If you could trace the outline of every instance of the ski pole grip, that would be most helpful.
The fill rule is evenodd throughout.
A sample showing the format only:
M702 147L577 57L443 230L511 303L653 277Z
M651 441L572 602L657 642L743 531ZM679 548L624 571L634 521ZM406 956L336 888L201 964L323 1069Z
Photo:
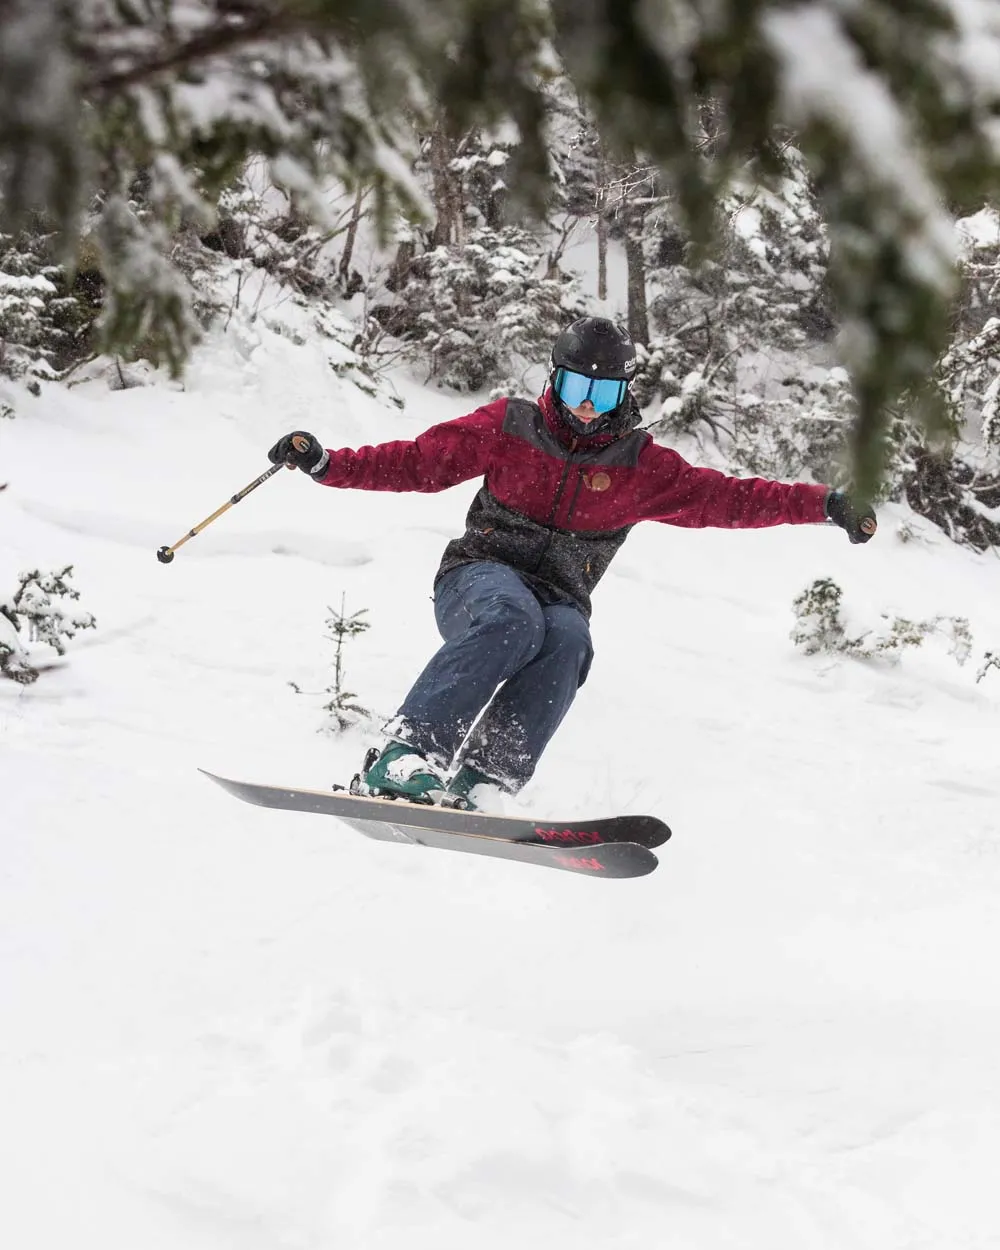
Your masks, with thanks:
M859 526L863 533L869 536L874 535L877 529L877 522L874 518L866 517L861 520Z
M309 449L309 439L302 435L297 434L292 437L291 442L296 451L303 453ZM285 460L286 467L293 470L298 466L291 460Z

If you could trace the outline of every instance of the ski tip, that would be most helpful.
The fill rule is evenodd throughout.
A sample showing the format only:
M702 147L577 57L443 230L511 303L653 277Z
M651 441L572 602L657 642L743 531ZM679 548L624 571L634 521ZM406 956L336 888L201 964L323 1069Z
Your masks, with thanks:
M233 780L214 773L207 769L199 767L196 769L201 775L224 788L228 789L240 783L233 781Z
M562 850L555 852L549 862L551 866L594 878L615 879L630 879L648 875L657 868L659 861L653 851L637 843L608 843L584 849Z
M658 847L666 843L672 835L672 831L669 826L659 818L651 816L636 815L624 818L628 821L631 839L643 846L650 849Z
M246 801L257 802L258 800L251 798L250 794L254 788L253 784L225 777L199 767L198 771L204 776L234 796L242 798Z
M207 769L199 767L196 769L200 774L224 788L228 788L241 783L214 773Z

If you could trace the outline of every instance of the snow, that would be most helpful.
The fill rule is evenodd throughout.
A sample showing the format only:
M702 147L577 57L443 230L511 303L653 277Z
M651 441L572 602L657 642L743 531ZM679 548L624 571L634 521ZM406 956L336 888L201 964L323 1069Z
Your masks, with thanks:
M959 235L967 253L971 253L983 249L995 249L1000 243L1000 216L994 208L984 208L977 213L958 219L956 224Z
M328 820L241 806L195 770L308 786L346 778L362 757L365 735L323 736L320 694L330 677L327 605L367 608L371 630L345 644L346 681L365 705L389 715L437 641L428 596L442 547L460 528L475 483L432 497L327 491L290 472L267 482L161 566L154 557L266 468L265 449L288 428L311 428L332 446L407 437L476 403L397 377L404 412L361 395L331 373L323 345L300 345L240 316L199 350L184 383L111 392L102 377L17 398L18 418L0 424L0 598L21 567L75 565L74 584L97 621L33 687L0 684L0 1244L24 1250L262 1250L499 1250L514 1247L861 1250L984 1250L1000 1242L994 1171L1000 1148L996 733L1000 679L973 671L1000 636L1000 564L954 546L905 508L884 508L877 541L855 549L832 527L730 533L638 526L595 595L593 672L522 803L549 817L649 810L675 829L651 878L613 883L368 841ZM840 583L853 618L968 616L976 646L964 669L934 644L889 667L802 656L790 643L792 597L821 575Z
M17 292L22 298L28 292L55 293L57 288L44 275L20 275L3 272L0 276L0 291L7 292ZM35 300L36 306L43 306L42 300ZM6 303L13 303L13 301L6 301Z

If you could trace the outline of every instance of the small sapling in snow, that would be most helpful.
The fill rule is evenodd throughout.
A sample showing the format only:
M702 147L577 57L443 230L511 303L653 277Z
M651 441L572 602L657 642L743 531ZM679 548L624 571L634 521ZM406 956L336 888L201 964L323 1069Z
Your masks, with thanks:
M915 620L882 614L883 625L875 630L866 630L855 636L849 636L841 610L844 591L831 578L820 578L814 582L792 601L797 623L790 634L793 642L808 654L838 654L866 660L879 658L896 663L905 649L920 647L928 636L943 636L949 640L949 652L960 666L965 664L971 652L972 638L968 620L961 617L936 616L925 620Z
M80 594L68 583L73 571L72 565L57 572L42 573L38 568L19 574L17 589L11 599L0 601L0 675L24 685L33 683L47 666L35 663L26 649L32 644L40 644L50 647L60 656L65 654L65 642L82 629L95 628L95 618L88 612L67 612L63 605L66 600L78 601Z
M359 636L371 627L366 619L368 609L362 609L350 615L346 614L346 596L342 595L340 611L328 607L329 615L326 624L331 632L326 636L334 642L333 674L331 684L323 691L332 697L322 706L330 715L332 732L343 732L360 718L370 717L370 712L356 701L358 696L344 687L344 646L347 639ZM295 683L289 683L297 693L304 693Z

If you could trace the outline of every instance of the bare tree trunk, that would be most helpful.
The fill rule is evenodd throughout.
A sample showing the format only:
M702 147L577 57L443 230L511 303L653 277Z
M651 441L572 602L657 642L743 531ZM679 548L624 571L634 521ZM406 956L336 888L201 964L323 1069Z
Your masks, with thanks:
M603 189L599 195L598 206L598 213L596 225L598 270L597 275L597 295L599 300L603 301L607 299L607 270L608 226L604 211L604 195Z
M641 210L635 210L626 204L623 219L625 230L624 240L627 266L628 322L629 333L636 342L649 344L649 328L647 304L645 263L642 242L642 228L645 215Z
M597 279L597 295L599 300L603 301L607 299L607 267L608 225L605 213L609 172L603 142L600 142L598 172L598 186L596 199L597 215L596 225L598 270Z
M347 289L349 282L351 261L356 240L364 193L363 187L359 184L357 189L338 270L339 278L342 288Z
M573 234L577 220L566 215L560 227L558 241L554 249L550 250L547 255L545 276L546 280L555 279L559 277L561 262L569 241Z
M401 290L406 284L412 263L416 253L416 245L412 239L405 239L398 244L396 254L386 280L386 288L393 292Z
M462 196L460 182L449 165L456 154L457 145L452 137L447 134L442 126L438 125L429 139L429 157L432 179L432 196L436 212L436 220L432 235L432 246L462 243L463 231Z

